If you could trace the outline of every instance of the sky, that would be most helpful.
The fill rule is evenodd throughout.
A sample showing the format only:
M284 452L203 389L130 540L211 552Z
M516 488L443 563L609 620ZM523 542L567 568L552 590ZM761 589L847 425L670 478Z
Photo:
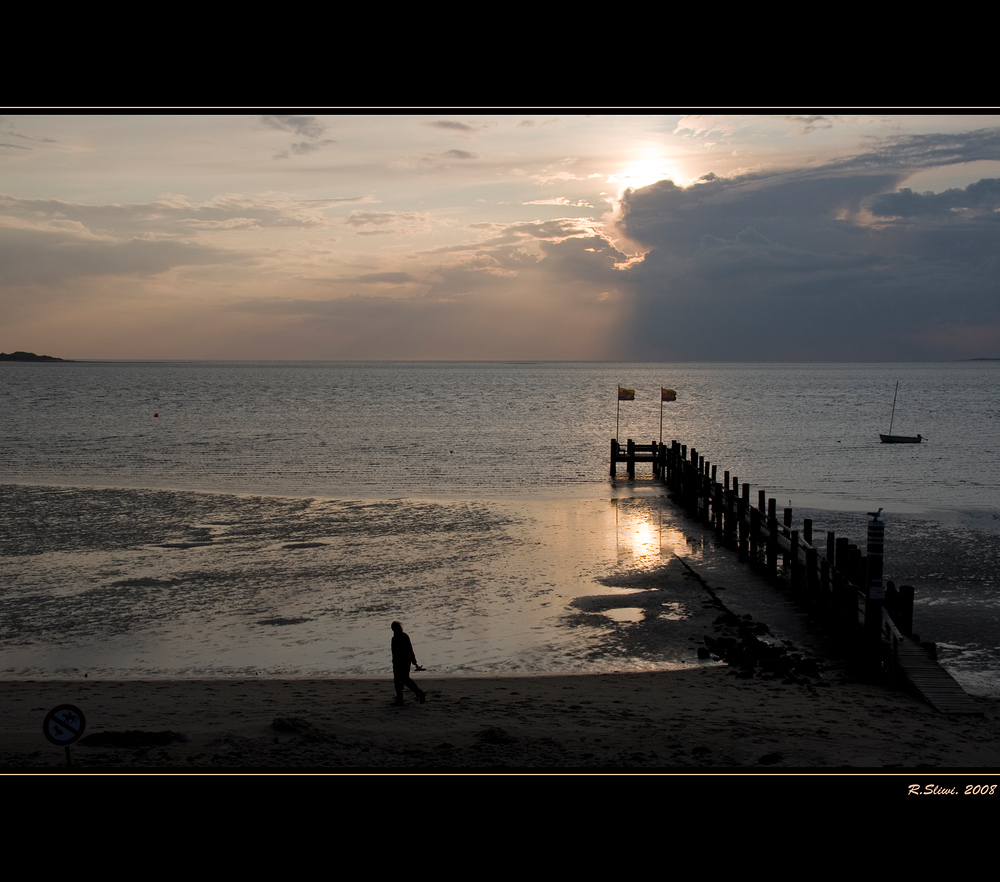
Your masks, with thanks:
M1000 114L836 113L471 112L459 110L415 112L0 113L0 352L27 351L75 359L809 361L913 361L1000 357Z

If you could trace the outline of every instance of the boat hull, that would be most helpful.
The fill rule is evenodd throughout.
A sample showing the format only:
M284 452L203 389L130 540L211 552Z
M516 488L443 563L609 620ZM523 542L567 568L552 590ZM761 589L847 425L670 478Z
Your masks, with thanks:
M880 439L882 443L920 443L922 439L922 435L912 436L888 435L880 434Z

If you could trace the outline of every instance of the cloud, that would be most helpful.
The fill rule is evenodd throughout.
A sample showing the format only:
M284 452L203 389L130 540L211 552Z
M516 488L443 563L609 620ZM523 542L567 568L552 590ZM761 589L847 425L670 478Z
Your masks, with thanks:
M1000 313L1000 179L987 179L960 190L918 194L899 186L915 169L1000 157L1000 130L982 130L961 135L922 135L880 142L875 148L813 169L750 174L729 178L709 175L687 188L665 181L623 194L617 228L624 241L634 243L645 255L623 268L634 314L628 342L636 357L690 360L832 359L901 360L953 356L959 340L973 344L993 337L969 332L968 327L996 327ZM930 332L944 325L963 328L962 334ZM966 358L985 354L969 348Z
M23 199L0 193L0 280L10 285L53 285L66 283L79 276L155 275L177 267L223 263L238 267L259 259L244 248L212 244L212 236L244 232L327 230L341 223L324 215L325 208L366 201L367 197L304 201L278 194L256 197L227 193L196 205L181 196L170 194L150 203L89 205L58 200Z
M314 139L322 137L326 130L326 126L312 116L278 115L264 115L259 118L269 128L291 132L305 138Z
M906 137L874 140L872 149L829 164L826 168L831 170L839 168L864 169L891 168L900 171L936 167L985 160L1000 160L1000 128L991 128L962 133L934 133L910 135Z
M292 152L297 155L306 155L320 150L324 147L336 143L333 139L323 139L322 141L312 142L303 142L293 143L290 148ZM282 158L287 158L287 152L278 155Z
M291 155L309 155L337 142L332 139L322 138L328 127L313 116L279 115L264 115L259 118L263 124L269 128L282 131L288 131L308 140L293 142L288 150L281 151L273 158L280 159L287 159Z
M424 125L457 134L468 135L473 135L483 131L490 127L485 124L476 124L476 125L447 120L439 120L425 123Z
M81 236L71 232L9 228L0 228L0 284L12 287L34 285L53 286L86 276L155 275L177 267L212 264L221 262L236 263L248 258L198 244L169 240L155 240L132 238L120 241Z
M20 226L38 229L65 229L72 226L96 236L126 237L131 238L150 236L190 237L208 229L229 229L233 227L264 229L312 229L332 227L337 223L322 213L324 209L346 203L369 201L368 197L321 200L299 200L283 194L248 196L241 194L222 194L199 204L191 204L184 197L168 194L161 200L146 203L93 205L56 200L22 199L0 193L0 227Z
M574 237L557 241L542 241L542 257L513 248L483 249L455 264L430 267L418 276L403 272L379 272L327 280L324 289L338 294L319 297L253 297L228 304L226 311L268 323L285 342L285 348L315 358L577 359L581 357L613 358L613 342L619 338L619 302L617 261L624 257L602 237ZM384 295L376 285L399 285L400 289Z
M421 281L417 277L409 273L403 272L378 272L374 273L368 273L350 277L344 280L364 284L404 284Z
M392 235L399 236L429 230L432 225L428 216L420 212L404 211L356 211L351 212L343 222L354 228L356 235L364 236L373 235Z
M870 200L868 206L873 215L882 218L900 218L907 219L931 216L959 221L975 219L993 223L1000 222L1000 179L983 179L962 189L953 188L937 194L930 192L918 194L907 188L902 188L895 193L882 194Z

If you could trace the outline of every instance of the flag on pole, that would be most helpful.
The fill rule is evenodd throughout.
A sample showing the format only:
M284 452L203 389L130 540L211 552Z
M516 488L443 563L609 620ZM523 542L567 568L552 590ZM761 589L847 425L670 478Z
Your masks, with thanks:
M628 389L618 386L618 401L632 401L635 397L635 389Z
M661 401L666 401L668 402L676 400L676 391L672 389L661 388Z

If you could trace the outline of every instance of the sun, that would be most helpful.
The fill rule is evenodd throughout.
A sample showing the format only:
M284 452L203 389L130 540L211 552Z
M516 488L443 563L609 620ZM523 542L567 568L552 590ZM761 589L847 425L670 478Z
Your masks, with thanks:
M609 176L608 183L618 185L618 195L619 199L627 188L636 189L647 186L661 180L670 179L677 182L677 170L670 161L659 157L652 157L648 159L629 162L625 169Z

